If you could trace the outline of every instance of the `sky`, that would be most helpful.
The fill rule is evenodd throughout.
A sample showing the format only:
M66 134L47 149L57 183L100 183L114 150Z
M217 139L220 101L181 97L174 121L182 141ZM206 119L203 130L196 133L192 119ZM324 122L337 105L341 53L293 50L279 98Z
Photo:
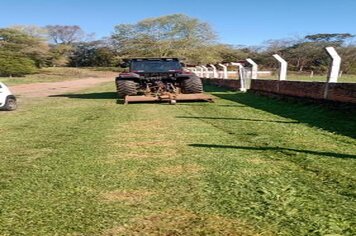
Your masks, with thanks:
M13 25L36 25L43 26L52 24L67 25L79 25L88 33L95 33L97 38L108 36L112 33L115 25L126 23L135 23L143 19L178 13L182 13L209 23L219 36L219 42L228 44L253 46L262 44L265 40L299 37L309 34L320 33L347 33L356 34L356 0L220 0L99 0L0 0L0 27L7 27Z

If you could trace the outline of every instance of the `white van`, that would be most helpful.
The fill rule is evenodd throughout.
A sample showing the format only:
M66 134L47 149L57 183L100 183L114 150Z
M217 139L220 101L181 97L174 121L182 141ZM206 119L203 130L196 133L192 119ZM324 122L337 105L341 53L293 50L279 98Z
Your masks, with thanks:
M14 96L6 85L0 82L0 110L4 110L11 111L16 110L17 106L17 104L16 97Z

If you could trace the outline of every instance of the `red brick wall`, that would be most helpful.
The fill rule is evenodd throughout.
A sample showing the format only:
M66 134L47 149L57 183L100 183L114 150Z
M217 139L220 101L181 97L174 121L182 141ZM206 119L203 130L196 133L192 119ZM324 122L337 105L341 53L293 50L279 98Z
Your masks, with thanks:
M274 93L278 93L278 84L276 80L251 80L251 88L253 87L254 89L252 90L261 91Z
M251 86L250 90L265 93L297 97L301 98L320 99L324 99L332 101L339 102L356 103L356 83L333 83L327 84L323 82L288 81L266 80L256 79L251 81ZM240 89L240 80L222 79L203 79L205 83L207 83L231 89L236 90Z
M328 86L328 91L327 98L328 100L345 102L354 103L356 103L356 83L330 83Z
M298 97L303 97L315 99L324 99L325 83L319 82L312 82L290 81L266 80L251 80L251 90L264 92L268 92L276 94Z
M214 85L216 86L228 88L234 90L239 90L241 86L240 84L240 80L234 79L210 79L204 78L202 79L204 83Z

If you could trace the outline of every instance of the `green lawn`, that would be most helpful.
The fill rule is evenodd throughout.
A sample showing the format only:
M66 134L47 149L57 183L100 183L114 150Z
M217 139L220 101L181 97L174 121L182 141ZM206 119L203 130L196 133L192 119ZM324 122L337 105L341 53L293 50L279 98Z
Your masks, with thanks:
M163 104L133 104L127 106L116 104L113 84L109 84L63 97L42 98L35 101L25 101L16 112L0 113L0 128L2 140L0 144L0 235L341 235L356 235L355 220L356 127L355 114L313 105L280 101L254 95L231 92L211 87L206 88L220 98L214 103L182 103L175 106Z
M327 80L327 76L325 75L316 75L312 77L311 77L307 75L301 75L289 73L287 77L287 80L296 81L309 81L322 82L326 82ZM348 75L344 74L346 75L342 75L338 80L339 83L356 83L356 75ZM278 76L276 75L272 78L266 78L267 79L278 79ZM264 78L262 78L262 79L266 79Z
M22 77L11 77L13 78L5 77L0 77L0 81L8 85L28 84L31 83L50 82L54 82L68 80L74 80L84 78L92 77L97 78L111 76L111 77L115 74L110 71L100 71L94 68L90 69L89 68L83 69L63 67L64 68L58 67L54 67L50 68L46 68L39 70L39 72L35 74L29 75Z

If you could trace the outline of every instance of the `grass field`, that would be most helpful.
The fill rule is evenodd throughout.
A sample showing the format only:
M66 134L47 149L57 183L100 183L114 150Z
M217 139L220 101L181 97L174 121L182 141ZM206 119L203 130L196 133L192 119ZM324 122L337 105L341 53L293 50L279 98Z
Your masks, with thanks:
M10 113L0 113L1 150L0 181L0 235L355 235L356 184L356 122L354 113L330 109L314 105L280 101L254 95L231 92L211 87L206 88L219 98L215 103L185 103L174 106L163 104L135 104L127 106L116 104L112 83L64 97L43 98L24 102L18 111Z
M307 81L326 82L327 80L327 75L316 75L312 77L311 77L308 75L301 75L290 73L289 72L287 80L296 81ZM338 80L339 83L356 83L356 75L342 75ZM266 78L267 79L278 79L278 77L276 74L274 77L270 78ZM262 78L262 79L266 79L264 78Z
M50 68L45 68L40 70L39 73L34 74L23 77L11 77L13 78L5 77L0 77L0 81L8 85L29 84L29 83L52 82L62 81L69 80L74 80L84 78L92 77L96 78L101 77L105 77L109 76L113 77L114 73L110 71L99 71L94 68L92 69L86 68L88 69L79 68L81 69L73 68L69 68L54 67Z

